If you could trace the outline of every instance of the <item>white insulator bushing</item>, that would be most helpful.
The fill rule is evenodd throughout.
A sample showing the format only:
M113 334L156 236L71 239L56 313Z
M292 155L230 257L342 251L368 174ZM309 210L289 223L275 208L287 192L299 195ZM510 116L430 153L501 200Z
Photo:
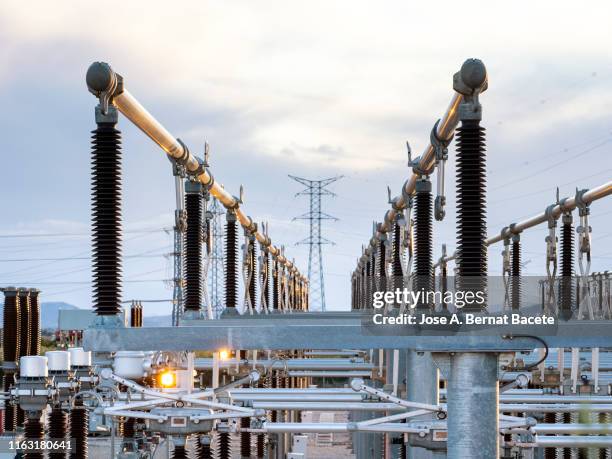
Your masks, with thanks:
M36 378L48 376L48 372L47 357L41 356L24 356L20 358L20 377Z
M136 351L118 351L115 355L113 365L114 373L118 376L130 379L138 379L145 376L145 356L144 352Z
M68 351L70 353L71 367L82 367L91 366L92 359L91 358L91 352L82 350L83 348L78 347L76 348L69 348Z
M69 371L71 364L70 353L67 351L47 351L45 354L48 360L48 371Z

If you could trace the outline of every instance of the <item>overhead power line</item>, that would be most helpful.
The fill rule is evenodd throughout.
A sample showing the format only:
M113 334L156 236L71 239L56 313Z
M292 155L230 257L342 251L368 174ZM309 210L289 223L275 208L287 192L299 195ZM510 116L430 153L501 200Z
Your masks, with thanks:
M50 237L65 237L86 236L90 236L90 232L80 232L76 233L24 233L4 234L0 234L0 239L13 238L27 238ZM142 230L131 230L125 231L122 233L141 234L160 232L166 232L170 229L166 228L156 228L158 229Z

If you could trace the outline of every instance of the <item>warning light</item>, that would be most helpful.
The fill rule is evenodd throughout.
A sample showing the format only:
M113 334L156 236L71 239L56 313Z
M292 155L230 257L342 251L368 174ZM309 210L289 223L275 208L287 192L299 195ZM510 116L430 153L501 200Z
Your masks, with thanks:
M161 373L160 379L160 383L162 387L167 388L175 387L176 385L176 375L174 372L170 371L163 371L165 372Z

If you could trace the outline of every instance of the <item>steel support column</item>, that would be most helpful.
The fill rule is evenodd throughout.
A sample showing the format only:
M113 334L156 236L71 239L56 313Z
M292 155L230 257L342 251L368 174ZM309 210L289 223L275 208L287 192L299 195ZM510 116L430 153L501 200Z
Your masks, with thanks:
M407 400L423 403L438 405L439 401L439 372L433 360L431 352L426 352L407 350L407 365L406 369L407 377ZM430 459L434 457L433 452L420 447L409 447L407 451L407 459Z
M450 356L450 375L448 383L448 459L489 459L499 457L498 408L499 393L497 379L497 353L473 353L458 353Z

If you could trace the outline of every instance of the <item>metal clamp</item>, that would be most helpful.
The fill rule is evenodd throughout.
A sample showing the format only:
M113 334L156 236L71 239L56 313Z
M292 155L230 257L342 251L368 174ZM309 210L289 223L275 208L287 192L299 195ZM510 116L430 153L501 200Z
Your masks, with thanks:
M506 226L505 228L504 226L500 232L500 236L501 240L503 240L505 245L506 238L507 239L509 239L511 235L511 232L510 227Z
M584 201L584 194L589 190L587 189L578 190L576 187L576 191L575 198L576 206L579 210L579 215L581 216L585 215L589 215L590 211L589 204Z
M234 202L231 206L226 206L227 211L232 211L233 214L237 208L238 209L243 202L243 187L241 184L239 193L239 197L234 196L232 195Z
M177 141L181 146L183 150L183 154L179 157L177 158L169 156L169 160L181 166L186 167L186 165L190 156L190 153L188 148L186 144L179 138L176 138Z
M187 177L186 176L186 169L184 165L182 165L175 161L172 161L173 172L173 176L183 178Z
M428 175L427 171L423 169L420 163L422 158L420 156L413 160L409 158L408 166L412 168L414 174L418 175L419 176L426 176Z
M245 226L245 231L250 237L254 238L255 232L256 234L258 230L258 226L257 223L253 221L253 219L249 216L246 217L248 218L250 223L246 228Z
M408 160L407 164L413 171L416 175L421 176L428 175L427 171L426 171L420 166L421 157L417 157L416 159L412 160L412 151L410 145L408 141L406 141L407 152Z
M430 136L430 141L435 153L435 165L437 169L437 194L434 205L434 216L437 221L442 221L445 215L445 211L444 207L446 203L445 192L445 165L448 158L448 147L453 138L454 134L448 139L440 139L437 132L440 119L438 119L432 129Z
M399 199L398 197L392 198L391 190L389 186L387 186L388 202L391 206L393 210L397 212L401 212L403 209L403 207L399 205ZM405 200L404 190L402 190L402 196Z
M230 223L233 223L237 221L237 218L234 208L229 208L226 213L226 221Z
M545 210L545 215L548 221L548 228L552 228L556 227L557 223L557 218L554 217L553 212L553 211L557 204L550 204Z
M193 171L187 171L189 178L193 180L198 180L198 177L205 173L206 169L205 161L199 157L195 157L198 163L198 167ZM211 175L211 180L203 186L208 190L206 191L210 190L214 182Z

